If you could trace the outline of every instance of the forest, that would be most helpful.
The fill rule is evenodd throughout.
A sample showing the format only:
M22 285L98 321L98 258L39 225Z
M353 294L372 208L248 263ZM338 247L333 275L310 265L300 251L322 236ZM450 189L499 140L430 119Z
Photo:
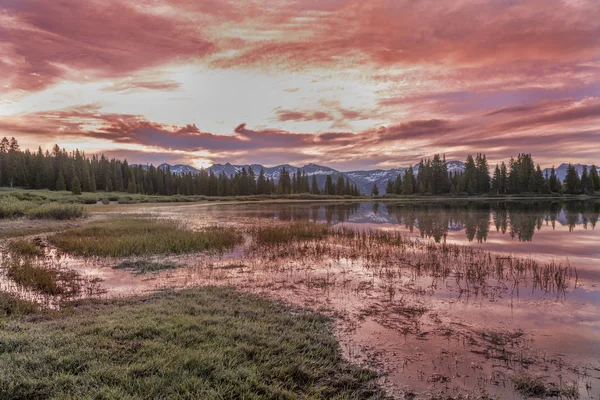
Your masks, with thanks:
M564 182L560 182L553 166L548 175L544 174L539 164L535 164L531 154L519 154L517 158L511 158L507 165L503 162L496 166L491 176L486 154L477 154L474 159L470 154L466 159L464 172L452 173L448 171L445 157L437 154L431 159L425 159L420 161L416 174L411 166L403 176L398 175L395 180L388 180L386 187L386 194L407 195L415 194L446 195L468 195L487 194L502 195L531 193L536 194L592 194L600 189L600 177L595 165L591 165L589 172L585 166L580 177L573 163L569 165ZM373 187L373 194L377 194L377 188Z
M292 172L282 167L278 181L265 177L264 170L256 171L243 168L231 177L226 174L215 175L212 170L201 169L197 174L175 174L168 168L163 169L152 166L130 165L126 160L108 159L104 155L87 157L85 153L78 150L69 152L55 145L51 151L44 151L40 148L35 152L21 150L16 138L0 140L0 186L67 191L77 194L84 192L126 192L132 194L165 195L193 195L214 196L281 195L307 193L318 195L361 196L360 191L354 183L340 175L336 178L332 175L327 175L324 186L320 189L315 175L310 176L303 171ZM449 172L444 156L437 154L430 159L423 159L415 170L411 167L403 174L387 182L386 195L478 195L485 194L504 195L530 193L537 194L592 194L600 189L600 177L595 166L584 170L580 177L574 166L570 164L565 180L560 182L553 169L546 176L539 166L534 163L531 154L520 154L507 163L496 165L492 175L485 154L467 157L464 172ZM374 185L371 195L379 196L378 188Z
M87 157L84 152L76 151L70 153L56 145L49 151L44 152L40 147L35 154L28 150L22 151L16 139L3 138L0 142L0 186L62 191L66 190L78 194L85 192L126 192L132 194L167 195L237 196L305 193L329 195L360 196L358 188L348 180L340 176L334 181L333 176L327 176L324 186L321 190L314 175L311 180L303 170L292 174L284 167L280 172L280 177L278 181L266 178L263 171L255 171L251 168L242 170L232 176L224 174L216 175L211 171L202 169L196 174L175 174L168 168L163 169L152 166L130 165L126 160L108 159L104 155Z

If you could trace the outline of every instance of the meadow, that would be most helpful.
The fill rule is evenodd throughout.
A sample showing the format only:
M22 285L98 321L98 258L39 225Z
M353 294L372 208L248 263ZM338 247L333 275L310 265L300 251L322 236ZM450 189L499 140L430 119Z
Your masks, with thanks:
M200 398L207 399L244 398L248 399L281 398L381 399L384 393L374 384L375 373L355 366L344 360L328 319L307 310L295 309L254 296L241 294L232 289L207 287L187 291L157 293L146 297L107 301L91 300L72 303L64 311L46 315L35 320L28 319L14 320L2 330L2 341L0 345L0 398L123 399L156 398ZM12 302L12 314L33 315L35 307Z

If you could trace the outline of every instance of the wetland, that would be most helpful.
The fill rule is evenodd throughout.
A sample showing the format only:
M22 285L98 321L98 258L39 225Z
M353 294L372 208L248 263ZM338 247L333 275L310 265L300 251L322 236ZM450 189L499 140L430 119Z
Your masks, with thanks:
M166 326L174 325L182 316L148 322L150 311L172 306L187 316L184 299L235 298L240 309L224 310L225 305L208 303L204 306L234 326L245 323L224 316L255 313L258 306L266 328L280 335L290 323L300 340L289 345L293 348L313 348L284 368L305 368L306 381L287 381L283 373L272 375L273 364L238 365L251 375L236 370L239 394L267 389L254 385L268 369L272 385L282 391L264 391L265 396L328 398L348 381L347 391L339 398L412 398L421 399L496 398L506 399L541 398L600 399L600 262L599 201L578 199L568 200L523 200L431 201L421 200L245 203L241 204L173 204L86 205L86 218L63 223L25 218L1 221L4 237L1 250L0 289L4 309L23 316L17 322L5 316L5 326L21 329L31 338L20 351L7 352L5 343L16 343L16 336L5 335L0 344L0 362L30 359L40 345L35 332L59 332L91 318L84 314L108 312L95 319L124 318L123 329L153 336L141 344L124 343L122 336L112 346L133 346L144 350L165 345ZM77 397L80 389L98 384L85 374L80 388L68 367L61 376L67 390L54 392ZM312 329L328 332L337 340L338 348L323 338L329 352L323 353L310 340ZM48 389L50 372L40 368L47 380L34 380L24 363L20 371L30 385L19 390ZM201 383L190 381L195 391L219 398L206 379ZM142 311L129 310L140 319L126 321L123 309L141 303ZM65 339L57 333L56 348L68 351ZM225 380L224 366L213 360L219 379ZM147 387L157 389L171 378L161 377ZM163 362L187 365L192 361L174 358ZM152 376L152 367L144 364L142 377ZM102 388L109 394L122 393L110 385ZM285 359L294 359L293 351L286 347ZM266 317L267 310L277 309L277 316ZM247 354L219 343L216 347ZM134 390L126 396L149 395ZM95 376L105 366L94 365ZM266 340L262 331L256 329L256 336ZM168 374L186 373L174 368ZM1 389L13 387L5 380Z

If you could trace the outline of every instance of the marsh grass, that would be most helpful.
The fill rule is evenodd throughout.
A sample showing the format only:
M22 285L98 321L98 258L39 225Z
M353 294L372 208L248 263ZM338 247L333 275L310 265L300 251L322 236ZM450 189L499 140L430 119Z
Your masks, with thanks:
M328 236L332 233L331 229L328 225L306 222L292 222L287 224L262 226L255 231L255 237L257 242L261 245L278 245L290 243L294 241L321 240Z
M17 239L9 242L7 246L9 252L14 255L26 257L40 257L44 255L44 249L34 243L34 242L22 239Z
M521 285L547 293L564 293L571 285L571 279L577 279L577 270L569 264L562 265L555 262L539 263L532 259L497 255L476 248L413 238L398 231L388 231L373 229L362 230L308 222L277 223L249 228L247 233L253 238L246 255L270 262L286 260L293 262L311 260L316 263L325 261L348 262L360 262L367 270L389 279L400 277L403 271L410 272L412 282L422 276L427 276L437 281L448 282L451 278L459 294L493 297L507 293L518 296Z
M0 290L0 318L5 317L12 317L33 314L40 312L40 307L37 303L21 299L14 295ZM0 327L0 332L2 330Z
M344 362L329 320L313 312L289 308L253 295L243 294L228 288L205 287L181 292L163 292L146 297L121 300L77 302L59 318L37 322L21 322L18 330L3 331L0 346L0 398L56 398L89 399L93 398L134 399L142 398L261 399L382 399L385 395L374 383L375 373Z
M121 269L130 270L138 274L154 273L159 272L164 270L168 270L175 269L181 267L181 265L171 262L161 261L138 260L134 261L124 261L114 267L114 269Z
M138 256L156 254L176 254L207 251L222 251L232 248L241 241L242 237L231 228L209 227L199 231L186 230L174 221L166 220L134 218L125 218L93 222L84 226L70 229L48 237L49 242L61 250L72 254L84 256L119 257Z
M43 219L66 220L81 218L87 216L87 213L82 204L71 204L47 203L29 209L26 213L27 217L34 219Z
M522 395L527 398L550 398L573 399L579 399L576 382L571 385L563 384L559 386L551 382L546 382L540 377L535 377L525 374L517 375L513 380L513 384L516 390Z
M48 268L35 264L32 260L26 257L24 258L15 257L5 261L4 265L6 276L20 286L26 289L50 296L72 296L78 293L81 287L80 275L73 271Z
M22 201L12 196L2 196L0 199L0 219L6 219L22 217L25 215L26 210L32 207L31 202L27 201Z
M5 219L25 217L32 219L50 219L63 220L79 218L86 216L87 214L82 204L64 204L56 202L47 202L44 200L30 200L20 199L14 196L5 196L0 196L0 219Z

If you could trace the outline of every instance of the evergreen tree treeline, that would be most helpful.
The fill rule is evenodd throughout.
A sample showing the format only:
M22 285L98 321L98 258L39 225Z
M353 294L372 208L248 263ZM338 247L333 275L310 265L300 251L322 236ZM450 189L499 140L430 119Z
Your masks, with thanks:
M507 166L504 162L495 166L494 173L490 175L488 162L485 154L477 154L474 159L470 154L466 159L464 172L448 172L445 156L436 155L431 159L423 159L419 164L416 179L412 167L407 170L403 176L399 175L393 180L388 180L386 187L386 194L397 194L408 195L413 194L450 195L466 194L471 195L492 193L497 195L530 193L543 194L559 193L572 194L592 194L600 189L600 176L595 165L591 165L589 172L585 166L580 178L574 165L570 164L564 182L560 183L553 166L549 174L545 175L539 165L534 164L531 154L519 154L516 159L512 158Z
M308 175L303 171L298 171L292 174L285 168L281 169L278 182L265 177L263 170L256 172L251 167L247 170L243 168L231 177L225 174L217 176L213 172L202 169L196 174L189 173L180 175L172 173L169 168L161 169L152 166L144 167L140 165L132 166L125 161L107 158L103 155L88 157L84 153L77 150L70 153L56 145L49 151L43 152L40 147L37 152L21 151L16 138L3 138L0 142L0 186L56 190L68 190L76 194L84 192L109 191L126 192L133 194L168 195L240 196L303 193L360 196L359 189L340 175L334 183L331 175L326 177L325 189L320 190L315 175L310 182Z

